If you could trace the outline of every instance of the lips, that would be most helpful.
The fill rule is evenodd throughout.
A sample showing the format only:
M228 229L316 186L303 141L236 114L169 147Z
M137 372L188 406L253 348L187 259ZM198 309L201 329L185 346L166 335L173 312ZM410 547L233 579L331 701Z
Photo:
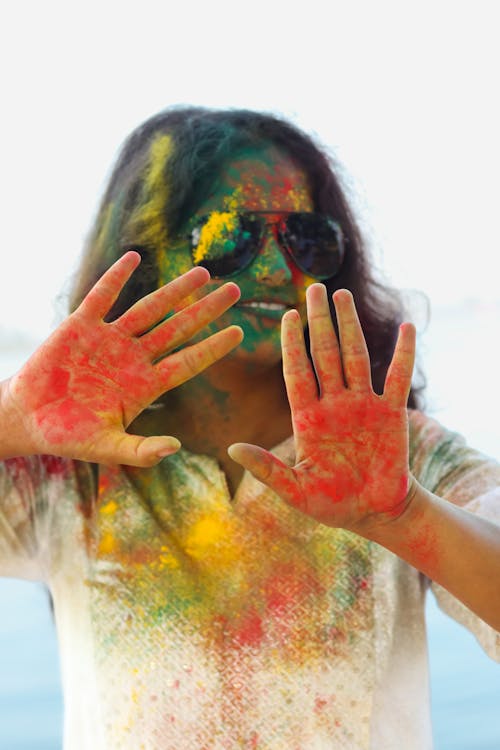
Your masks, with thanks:
M270 310L280 310L284 311L290 309L289 306L283 303L277 302L251 301L236 304L239 307L246 307L255 309Z
M288 310L293 309L293 305L289 302L285 302L276 300L261 300L254 299L240 301L234 306L244 312L274 319L281 319L282 315Z

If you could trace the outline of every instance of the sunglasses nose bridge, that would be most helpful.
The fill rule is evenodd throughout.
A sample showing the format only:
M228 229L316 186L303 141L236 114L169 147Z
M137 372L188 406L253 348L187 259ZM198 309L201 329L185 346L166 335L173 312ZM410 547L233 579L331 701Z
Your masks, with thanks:
M261 230L261 247L266 243L270 233L271 234L275 242L282 251L287 252L282 238L283 225L284 223L282 217L278 216L273 218L262 219Z
M256 259L255 266L259 280L264 282L271 281L274 285L279 283L283 284L289 282L292 278L292 272L290 268L290 259L286 248L281 240L280 233L280 225L281 219L274 219L263 222L261 226L262 230L260 242L259 254Z

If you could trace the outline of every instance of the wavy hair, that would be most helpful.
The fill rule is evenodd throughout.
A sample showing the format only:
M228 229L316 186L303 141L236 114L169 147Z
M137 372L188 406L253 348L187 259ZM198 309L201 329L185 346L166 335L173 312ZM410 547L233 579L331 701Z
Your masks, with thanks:
M124 289L108 317L113 320L138 299L158 286L157 256L161 252L168 251L169 238L173 238L207 197L224 168L242 149L275 146L303 170L308 179L314 209L335 218L341 225L346 243L346 255L339 274L326 282L335 329L339 333L331 295L337 288L347 288L352 292L370 356L374 392L381 394L401 323L408 318L400 291L376 279L367 244L348 200L341 167L314 139L286 120L273 114L244 110L219 110L196 107L171 107L150 118L131 133L120 151L85 246L80 266L70 291L70 309L74 310L99 277L130 246L141 252L142 263ZM417 366L418 385L412 384L408 402L409 408L424 409L425 376Z

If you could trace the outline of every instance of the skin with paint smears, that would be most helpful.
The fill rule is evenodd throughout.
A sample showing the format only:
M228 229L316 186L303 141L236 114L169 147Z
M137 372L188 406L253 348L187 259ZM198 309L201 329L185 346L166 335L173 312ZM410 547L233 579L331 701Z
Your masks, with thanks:
M314 280L303 274L280 245L274 227L267 227L259 254L251 265L232 278L242 291L240 301L207 327L212 334L222 327L236 324L244 331L244 338L241 344L199 376L161 397L160 402L165 408L142 413L133 427L143 434L157 434L160 429L176 435L188 451L214 456L224 471L231 491L235 491L243 473L242 468L228 457L227 448L233 441L242 440L271 447L289 437L291 432L290 412L283 383L281 360L280 316L288 309L296 309L305 326L306 320L305 290ZM188 236L201 217L213 216L203 240L221 230L220 217L224 215L224 223L239 212L264 211L314 211L306 174L287 156L273 147L254 150L248 149L236 155L215 182L213 191L167 247L157 241L159 278L164 284L193 266ZM249 300L283 303L282 313L272 316L244 306ZM222 285L225 280L212 278L206 288L214 289ZM186 304L197 297L196 292L181 304Z
M316 283L307 291L308 313L312 358L320 389L319 394L311 364L306 355L301 321L296 313L287 313L283 319L283 369L292 416L296 450L296 465L292 468L286 466L270 453L256 446L237 443L229 448L230 455L293 506L326 525L344 528L366 534L365 525L401 515L407 505L411 480L408 464L408 422L406 408L415 356L415 327L410 323L401 325L393 360L388 372L383 396L379 396L372 391L369 357L351 294L346 290L338 290L334 296L341 342L339 347L331 321L325 287Z
M163 323L166 313L206 283L210 275L205 269L197 268L139 301L117 320L111 323L104 322L104 318L126 282L140 262L139 253L129 252L124 255L104 274L79 307L34 354L18 374L2 385L2 398L22 448L21 455L28 453L47 453L103 463L121 463L138 466L149 466L180 447L177 439L165 436L144 437L126 434L125 430L134 418L159 395L192 377L221 357L241 341L241 330L235 327L222 330L210 338L176 353L166 356L223 312L239 298L239 288L231 283L218 289ZM17 455L14 443L12 455Z
M28 476L29 497L41 497L42 528L64 530L52 553L41 536L44 565L54 559L62 609L72 614L67 623L92 621L91 641L64 639L66 649L77 643L76 681L87 656L97 665L98 699L113 748L150 742L157 747L184 747L187 736L195 747L314 746L329 737L334 746L367 746L380 643L404 627L390 584L401 572L416 596L408 598L408 622L419 615L421 601L415 575L373 545L380 545L447 589L493 627L500 629L498 528L425 491L409 473L407 403L415 351L415 327L403 323L381 397L371 387L369 357L350 291L340 289L334 294L340 344L333 329L325 288L303 275L279 245L276 231L268 226L259 256L236 279L243 301L282 301L286 307L280 336L279 318L236 304L238 289L218 278L204 286L217 291L200 301L207 273L193 266L187 236L172 244L165 209L175 187L166 184L165 160L172 153L169 138L154 140L142 197L123 233L138 247L157 248L160 281L168 284L108 325L104 316L138 260L128 255L94 292L0 394L6 409L5 443L17 434L14 451L26 440L33 452L59 453L100 463L111 461L138 466L99 466L96 497L89 467L47 459L37 462L18 460L9 469L14 480ZM191 219L213 215L199 252L206 252L211 237L243 211L314 211L306 175L274 148L236 156L223 175L214 175L214 191ZM118 201L105 226L117 233L125 203ZM31 490L39 474L58 478L38 495ZM178 348L207 328L215 336L185 349ZM185 449L158 462L158 457L177 448L165 435L177 435ZM28 528L26 509L14 507L10 518ZM309 322L312 364L304 351L303 328ZM63 560L70 561L66 592L59 568ZM117 247L104 232L96 250ZM243 475L244 466L276 493ZM381 574L388 583L389 597L380 589ZM58 496L63 505L45 518ZM60 489L68 468L68 494ZM422 461L438 455L425 449ZM30 463L41 470L30 476Z
M225 229L236 223L238 212L265 211L314 211L305 173L273 146L256 150L248 149L237 155L222 174L212 194L197 210L188 223L188 230L196 226L201 217L211 217L200 233L200 242L195 254L195 260L201 262L209 242L214 236L223 237ZM288 309L297 309L305 325L306 319L305 290L314 280L298 269L278 243L275 229L267 228L259 255L251 265L232 278L241 289L241 300L209 327L212 332L230 324L241 326L244 333L243 343L229 355L229 359L243 362L252 369L279 364L281 356L279 315L271 317L243 306L246 301L265 301L283 303L283 313ZM159 275L163 283L174 278L192 266L192 259L186 236L190 231L184 231L179 238L171 243L167 251L160 252L158 257ZM224 283L224 279L212 279L207 286L212 289Z

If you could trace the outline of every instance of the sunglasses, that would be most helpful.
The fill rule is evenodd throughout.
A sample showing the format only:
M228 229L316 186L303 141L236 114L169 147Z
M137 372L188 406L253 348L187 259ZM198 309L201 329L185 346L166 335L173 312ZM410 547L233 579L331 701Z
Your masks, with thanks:
M240 273L251 265L260 252L267 227L273 227L274 235L280 246L302 272L318 281L334 277L340 270L345 252L343 235L339 224L329 217L318 213L257 211L242 213L215 211L199 219L188 235L193 264L205 267L213 277L229 277Z

